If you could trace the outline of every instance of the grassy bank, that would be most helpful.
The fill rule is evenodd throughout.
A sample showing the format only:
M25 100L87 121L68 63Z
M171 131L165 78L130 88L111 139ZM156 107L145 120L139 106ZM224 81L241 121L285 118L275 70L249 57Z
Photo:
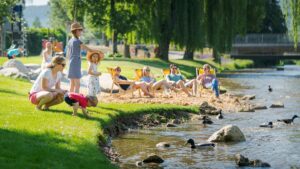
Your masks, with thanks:
M71 109L64 103L54 107L49 111L44 112L35 110L33 105L29 103L27 93L31 87L30 83L0 76L0 120L0 168L58 168L62 169L69 168L76 169L89 168L117 168L110 163L99 149L98 144L98 139L103 137L103 133L102 128L106 126L119 116L126 116L130 114L164 112L185 111L193 112L197 111L195 107L188 107L173 105L156 105L134 104L104 104L100 103L98 107L90 109L91 114L91 118L87 119L80 113L78 117L71 116Z
M123 58L109 59L111 58L103 60L99 68L101 72L107 72L106 68L109 67L121 66L122 70L122 74L130 78L134 78L135 74L134 73L134 69L138 68L142 68L145 66L150 66L154 75L161 76L161 69L168 68L170 63L177 64L180 69L182 74L189 78L195 78L195 68L200 67L207 63L216 67L219 71L228 70L233 70L250 67L254 62L247 60L235 60L231 62L227 63L223 65L220 65L214 62L210 59L200 60L172 60L169 62L163 61L159 59L127 59ZM30 63L41 64L41 56L32 56L28 57L16 58L21 61L25 64L26 63ZM8 58L0 57L0 64L1 66ZM87 69L87 63L85 59L83 59L83 63L82 65L83 69Z

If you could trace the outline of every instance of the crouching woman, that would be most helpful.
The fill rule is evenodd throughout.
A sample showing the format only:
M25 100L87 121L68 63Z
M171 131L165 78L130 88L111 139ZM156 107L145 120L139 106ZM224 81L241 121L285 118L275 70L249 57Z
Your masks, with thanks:
M64 95L67 91L60 88L60 84L62 76L62 72L66 64L64 57L60 56L55 56L57 57L52 58L51 64L48 65L47 68L42 71L34 83L30 91L29 96L29 100L30 100L32 104L36 105L36 109L39 110L47 110L52 106L62 103Z

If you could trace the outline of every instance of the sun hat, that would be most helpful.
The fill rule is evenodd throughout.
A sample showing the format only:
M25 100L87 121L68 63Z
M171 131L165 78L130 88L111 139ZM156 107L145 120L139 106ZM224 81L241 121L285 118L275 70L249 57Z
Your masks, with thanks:
M96 54L99 55L101 61L102 60L104 59L104 55L101 51L95 52L90 52L88 51L87 55L87 59L90 60L91 60L92 55Z
M72 23L71 27L71 31L78 30L83 30L83 27L77 22L73 22L75 23Z

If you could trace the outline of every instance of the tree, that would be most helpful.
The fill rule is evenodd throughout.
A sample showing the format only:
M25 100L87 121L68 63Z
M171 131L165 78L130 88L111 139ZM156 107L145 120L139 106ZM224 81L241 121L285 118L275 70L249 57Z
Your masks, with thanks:
M300 0L283 0L282 4L283 4L284 13L287 19L289 19L289 20L291 24L291 34L293 38L294 42L294 48L297 48L298 41L298 37L300 21Z
M39 17L35 17L35 18L32 24L32 27L37 28L41 28L42 27Z
M1 0L0 3L0 23L2 24L4 22L6 17L8 17L9 20L13 18L13 16L11 14L11 8L19 1L15 0Z
M124 53L125 57L129 57L129 48L128 43L131 38L132 32L135 28L137 18L135 10L136 11L138 10L135 5L134 0L99 0L96 2L93 0L86 0L87 10L89 11L87 14L88 23L94 27L101 27L106 33L106 35L112 39L113 46L112 47L113 53L117 53L117 42L119 36L123 40L124 44Z

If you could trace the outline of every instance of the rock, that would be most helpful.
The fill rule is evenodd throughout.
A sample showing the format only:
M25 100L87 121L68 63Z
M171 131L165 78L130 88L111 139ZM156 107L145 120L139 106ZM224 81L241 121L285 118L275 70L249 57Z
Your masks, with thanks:
M164 161L162 158L154 154L149 155L145 160L144 158L143 163L163 163Z
M221 111L221 109L218 109L208 104L209 103L205 101L200 105L199 110L200 114L214 115L218 115Z
M15 68L19 70L19 72L26 74L30 71L24 66L24 65L21 61L13 59L10 59L10 60L6 62L3 64L3 68Z
M284 104L281 102L275 102L277 103L272 103L270 107L271 108L284 108Z
M3 69L3 68L4 67L0 66L0 70Z
M233 125L227 125L214 133L208 140L210 142L235 142L244 141L246 140L244 135L238 127Z
M238 166L249 166L250 164L249 159L240 154L236 154L235 157L235 161Z
M178 119L174 119L170 122L173 124L181 124L181 121Z
M28 70L33 71L37 69L41 68L41 65L37 64L24 64L24 65Z
M254 105L253 108L254 110L258 110L267 109L267 106L261 105Z
M167 123L166 127L177 127L177 125L171 123Z
M246 157L244 157L244 156L240 154L236 154L235 157L235 161L238 166L244 166L259 167L271 167L271 165L265 162L261 162L263 161L257 159L255 160L250 160Z
M166 142L159 142L161 143L157 143L156 146L158 148L165 148L170 147L170 143Z
M143 162L142 161L138 161L134 164L138 167L139 167L143 166Z
M251 100L255 99L255 95L246 95L242 97L242 100Z
M5 68L0 70L0 74L7 77L18 78L30 81L29 77L26 74L22 73L16 68L10 67L12 68Z
M271 165L265 162L260 161L262 160L257 159L255 160L250 161L250 166L257 167L271 167Z
M238 110L240 112L255 112L255 109L253 107L247 106L245 107L243 107Z

